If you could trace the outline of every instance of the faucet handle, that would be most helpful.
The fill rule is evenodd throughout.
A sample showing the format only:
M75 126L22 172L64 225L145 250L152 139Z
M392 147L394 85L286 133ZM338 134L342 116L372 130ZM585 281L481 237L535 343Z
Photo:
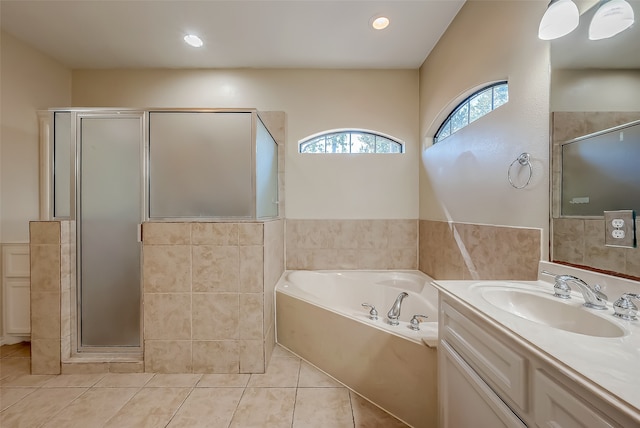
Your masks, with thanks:
M640 294L630 293L624 293L619 299L615 301L613 305L614 311L614 316L626 320L637 320L636 313L637 315L638 310L637 306L631 301L632 297L634 299L640 300Z
M567 283L567 279L562 276L556 276L554 287L554 296L559 298L566 299L571 299L571 288Z
M569 275L558 274L544 270L542 270L541 273L547 275L553 276L555 281L554 288L554 296L559 298L566 299L571 299L571 289L567 283L568 280L573 279L573 277Z
M362 303L362 306L365 307L370 308L369 315L369 319L374 320L378 320L378 313L374 305L373 305L366 303Z
M608 299L607 295L602 292L601 293L602 288L599 284L595 284L593 287L593 290L597 297L602 300L607 301L608 301Z
M419 318L429 318L427 317L429 316L425 315L415 314L411 319L409 323L409 328L415 331L420 330L419 325Z

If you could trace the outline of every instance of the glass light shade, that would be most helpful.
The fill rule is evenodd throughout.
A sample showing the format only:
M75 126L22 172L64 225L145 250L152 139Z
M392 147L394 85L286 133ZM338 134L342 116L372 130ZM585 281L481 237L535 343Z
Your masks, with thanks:
M598 40L612 37L630 27L634 22L634 12L630 4L623 0L611 0L602 4L596 12L590 24L589 31L589 40Z
M574 30L579 25L579 12L575 3L571 0L553 0L549 5L540 23L538 37L543 40L552 40L563 36Z

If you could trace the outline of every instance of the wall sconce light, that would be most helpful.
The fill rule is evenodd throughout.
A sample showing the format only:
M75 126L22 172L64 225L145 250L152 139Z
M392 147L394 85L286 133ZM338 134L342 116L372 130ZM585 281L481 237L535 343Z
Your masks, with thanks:
M612 37L625 30L631 26L634 22L634 11L628 2L624 0L610 0L602 3L599 7L592 19L589 29L589 40L598 40Z
M579 12L575 3L571 0L551 0L545 13L540 23L538 37L543 40L552 40L563 36L574 30L579 25Z
M601 0L598 8L593 16L589 28L589 40L598 40L612 37L630 27L634 22L634 10L626 0ZM553 40L568 34L578 27L580 14L576 5L572 0L551 0L540 23L538 37L543 40Z

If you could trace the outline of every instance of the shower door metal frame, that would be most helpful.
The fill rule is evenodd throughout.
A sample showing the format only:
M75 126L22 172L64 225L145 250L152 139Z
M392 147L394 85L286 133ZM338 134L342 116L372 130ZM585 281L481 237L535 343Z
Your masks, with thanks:
M72 128L75 133L72 139L72 151L74 155L73 164L74 168L72 180L72 203L71 212L75 215L76 239L76 316L72 331L75 337L76 349L72 349L72 355L83 353L131 353L138 354L142 352L144 339L143 334L142 268L141 224L146 220L147 204L146 184L148 179L147 169L148 127L148 114L145 110L109 109L83 109L72 112L72 120L76 123ZM82 341L82 289L81 285L82 275L81 221L82 217L80 200L82 187L81 176L81 141L82 136L81 125L83 118L133 118L140 119L139 151L140 161L140 170L141 174L139 183L140 199L140 213L138 227L138 235L137 239L140 244L139 252L140 256L140 281L139 285L140 293L139 330L139 344L135 346L83 346Z

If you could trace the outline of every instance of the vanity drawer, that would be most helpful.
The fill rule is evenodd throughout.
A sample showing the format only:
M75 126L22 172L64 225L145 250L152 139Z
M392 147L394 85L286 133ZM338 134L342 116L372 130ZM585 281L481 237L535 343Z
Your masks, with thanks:
M474 322L442 300L440 318L442 339L449 343L482 378L503 400L514 403L522 412L527 412L527 360L482 329Z

